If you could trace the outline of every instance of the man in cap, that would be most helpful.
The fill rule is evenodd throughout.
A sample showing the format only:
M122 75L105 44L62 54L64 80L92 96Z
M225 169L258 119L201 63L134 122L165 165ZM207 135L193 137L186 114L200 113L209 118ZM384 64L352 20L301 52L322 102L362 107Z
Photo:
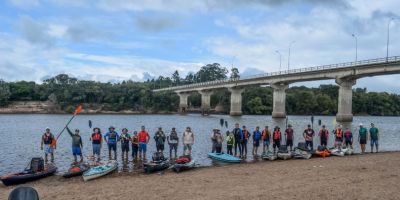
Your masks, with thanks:
M184 131L182 139L184 147L183 154L186 155L191 155L192 151L192 145L193 147L195 136L194 138L194 133L192 132L190 127L187 127L185 133Z
M294 132L292 128L292 126L293 125L289 124L287 129L285 130L286 142L286 146L289 147L290 147L290 151L294 150L293 149L293 148Z
M53 135L50 131L50 128L47 127L45 130L45 133L43 133L41 141L41 150L43 150L44 150L45 156L45 162L48 162L48 154L52 155L51 156L51 162L54 162L54 148L56 147L51 146L52 143L55 139ZM44 145L44 149L43 149L43 145Z
M367 142L367 130L363 125L361 122L359 125L359 131L358 140L360 144L361 148L361 152L362 154L365 153L365 146Z
M373 153L373 148L375 144L376 150L377 153L378 151L378 145L379 135L379 131L372 122L371 124L371 128L369 130L370 135L371 149L371 153Z
M319 132L320 141L320 145L324 147L327 147L328 140L329 136L329 132L325 125L322 125L322 129Z
M160 126L155 134L154 139L156 143L156 148L158 153L159 152L163 153L164 149L164 145L165 143L166 137L161 127Z
M179 142L179 138L175 128L173 127L171 131L169 136L167 136L167 140L170 148L170 158L172 158L172 152L174 151L175 158L177 158L177 150Z
M80 132L79 129L75 129L75 133L71 133L73 132L67 127L66 126L67 132L68 132L72 139L72 151L74 158L74 162L77 162L77 157L79 154L80 158L80 162L83 162L82 150L83 146L82 139L79 133Z
M315 134L315 133L310 124L308 124L307 129L304 130L303 135L304 138L306 143L306 147L310 149L312 152L313 148L313 138Z
M107 132L104 136L104 138L108 146L109 154L109 159L112 160L112 156L111 156L112 151L114 151L114 160L117 160L117 142L119 139L119 134L116 132L114 127L112 126L109 127L109 132Z

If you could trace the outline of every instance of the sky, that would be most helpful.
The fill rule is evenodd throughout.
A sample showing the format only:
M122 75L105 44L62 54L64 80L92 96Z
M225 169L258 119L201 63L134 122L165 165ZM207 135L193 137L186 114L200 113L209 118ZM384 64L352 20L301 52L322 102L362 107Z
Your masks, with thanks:
M180 0L1 0L0 5L0 79L7 81L17 81L22 80L38 82L61 73L65 73L80 79L108 82L116 82L124 80L143 81L153 77L170 76L176 69L183 78L190 72L195 72L208 63L218 63L229 69L233 66L238 68L242 76L258 74L292 68L300 68L354 61L356 52L356 35L358 60L386 57L387 26L390 19L395 18L389 25L390 35L389 56L400 56L400 8L398 0L348 0L203 0L194 1ZM365 87L370 91L381 91L400 93L399 75L359 78L355 87ZM316 87L320 84L335 84L332 80L300 83L294 84ZM290 64L288 65L289 45L290 47Z

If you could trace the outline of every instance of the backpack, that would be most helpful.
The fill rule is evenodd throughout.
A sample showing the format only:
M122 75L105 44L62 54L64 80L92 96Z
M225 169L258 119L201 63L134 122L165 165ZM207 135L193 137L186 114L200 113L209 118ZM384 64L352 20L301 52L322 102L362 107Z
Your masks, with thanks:
M36 157L31 159L30 170L31 171L35 172L39 172L44 170L44 162L43 158L39 157Z

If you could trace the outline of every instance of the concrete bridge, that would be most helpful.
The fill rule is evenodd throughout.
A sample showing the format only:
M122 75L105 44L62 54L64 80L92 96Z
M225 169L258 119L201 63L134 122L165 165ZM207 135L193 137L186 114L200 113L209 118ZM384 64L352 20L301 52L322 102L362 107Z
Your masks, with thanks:
M353 120L352 107L352 86L356 84L356 80L360 78L382 75L396 74L400 74L400 56L381 58L351 62L296 69L275 72L246 77L242 77L238 79L229 79L205 82L153 90L154 92L167 91L173 91L179 95L180 99L179 108L180 112L185 112L188 105L187 99L191 92L199 92L202 97L201 106L204 111L210 110L210 98L213 92L219 89L227 88L231 93L231 97L230 114L235 116L242 115L242 93L246 86L259 85L270 85L273 89L273 107L272 118L286 118L286 112L285 108L286 98L286 90L291 83L310 81L334 79L339 86L338 106L337 121L342 122L350 122Z

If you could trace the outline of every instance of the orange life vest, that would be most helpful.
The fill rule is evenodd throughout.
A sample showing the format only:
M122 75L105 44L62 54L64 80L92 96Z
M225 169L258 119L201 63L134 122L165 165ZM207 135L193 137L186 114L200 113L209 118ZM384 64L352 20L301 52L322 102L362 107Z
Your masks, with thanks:
M281 138L281 132L279 131L274 131L273 135L273 139L276 140L280 140Z
M342 138L343 136L343 130L341 129L336 129L336 137L338 138Z

